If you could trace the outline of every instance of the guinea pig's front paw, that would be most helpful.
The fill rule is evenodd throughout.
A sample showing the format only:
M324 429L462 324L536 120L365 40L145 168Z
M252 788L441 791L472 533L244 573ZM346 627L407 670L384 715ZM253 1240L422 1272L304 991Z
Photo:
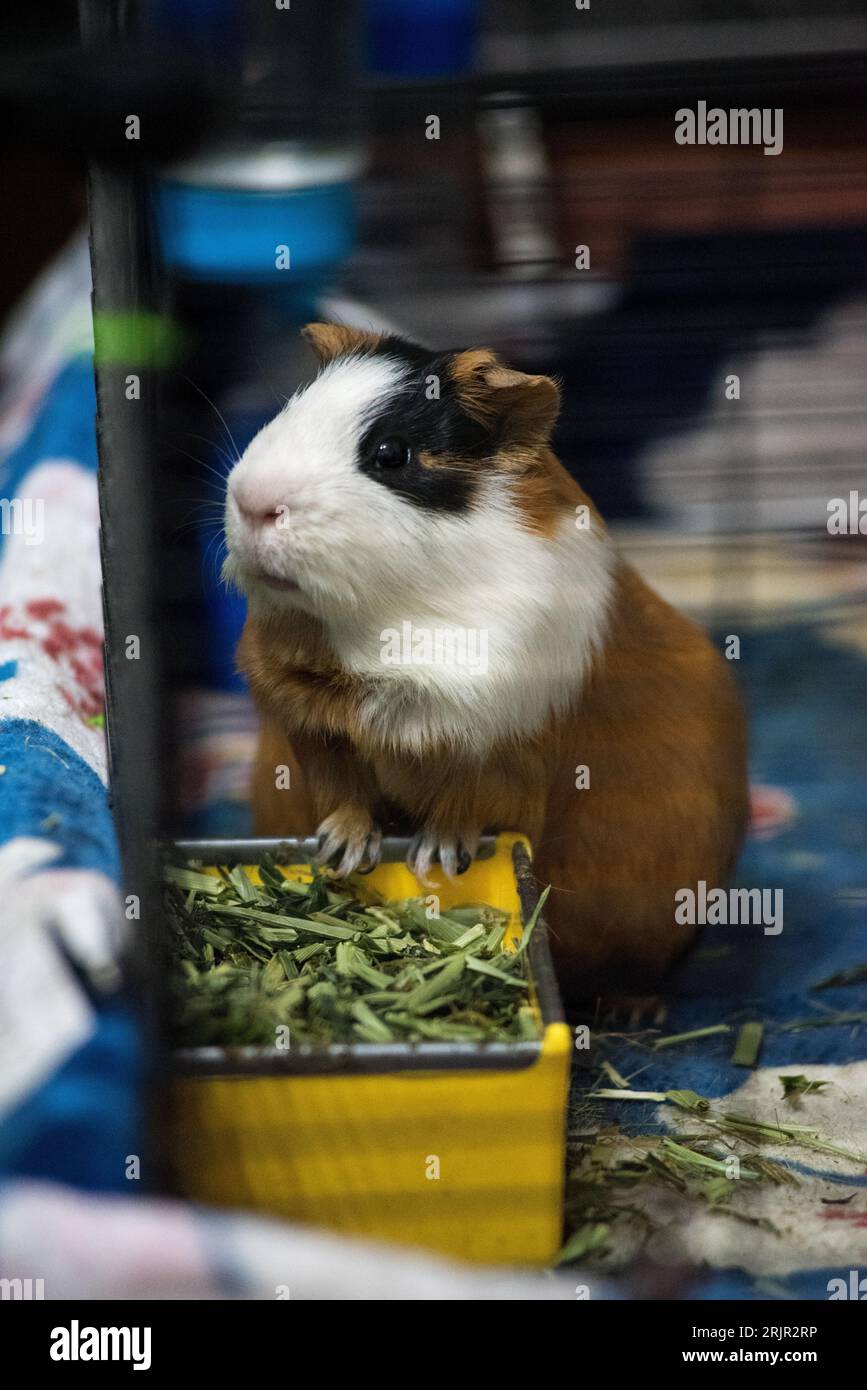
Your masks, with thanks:
M438 862L447 878L453 879L462 874L469 868L477 848L478 838L477 834L447 835L437 831L421 831L412 838L407 855L407 864L414 876L425 886L431 886L430 871L433 864Z
M356 807L347 805L339 808L325 819L318 828L319 846L315 861L321 866L331 868L338 877L344 877L356 871L366 873L371 872L377 865L381 856L382 836L380 829L374 825L368 814Z

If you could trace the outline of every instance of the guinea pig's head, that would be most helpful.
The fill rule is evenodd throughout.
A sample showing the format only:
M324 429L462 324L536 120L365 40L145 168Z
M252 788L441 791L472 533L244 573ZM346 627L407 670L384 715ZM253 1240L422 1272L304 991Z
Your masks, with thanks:
M497 559L522 531L543 538L574 505L567 479L549 453L548 441L559 407L559 389L550 379L509 370L487 349L435 354L401 339L330 324L311 324L304 331L320 362L320 373L255 437L229 476L224 518L228 554L223 576L246 593L258 609L302 608L318 616L376 608L378 598L408 600L423 593L428 607L449 607L449 592L474 573L495 583Z

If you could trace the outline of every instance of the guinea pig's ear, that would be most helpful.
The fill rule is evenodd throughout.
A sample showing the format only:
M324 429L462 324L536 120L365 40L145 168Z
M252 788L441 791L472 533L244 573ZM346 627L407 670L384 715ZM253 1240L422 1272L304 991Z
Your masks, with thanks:
M551 378L541 375L530 375L505 367L493 353L484 348L459 354L453 359L452 373L458 393L467 412L489 428L495 429L502 441L538 447L547 443L559 413L560 395L558 386Z
M374 349L379 340L379 335L344 325L329 323L310 323L301 330L303 336L311 346L321 367L342 354Z
M492 369L486 378L488 387L492 392L504 437L522 442L544 444L548 442L560 409L560 390L555 381L545 375L530 375L499 366Z

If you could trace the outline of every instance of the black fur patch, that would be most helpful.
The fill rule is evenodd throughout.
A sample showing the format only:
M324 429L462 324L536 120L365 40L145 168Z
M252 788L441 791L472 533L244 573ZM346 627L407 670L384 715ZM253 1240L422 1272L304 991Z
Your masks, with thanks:
M389 357L406 369L406 381L388 396L373 403L360 443L358 462L364 473L416 505L431 510L458 512L467 510L472 504L485 459L492 457L496 447L490 432L465 412L450 373L451 352L434 353L397 337L386 337L378 343L372 355ZM412 449L412 460L399 468L378 467L374 458L378 442L392 436L406 441ZM433 377L439 383L439 398L431 398ZM418 455L427 454L435 460L434 465L424 465Z

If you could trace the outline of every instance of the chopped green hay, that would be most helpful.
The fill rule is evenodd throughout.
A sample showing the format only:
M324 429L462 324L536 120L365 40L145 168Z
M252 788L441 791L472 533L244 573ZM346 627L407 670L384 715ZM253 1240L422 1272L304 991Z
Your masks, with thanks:
M802 1096L813 1092L817 1092L827 1087L830 1083L823 1080L810 1080L802 1074L795 1075L780 1075L779 1079L782 1085L784 1099L795 1102Z
M598 1100L639 1100L672 1104L688 1113L701 1128L691 1133L628 1135L614 1127L574 1137L576 1161L567 1181L566 1226L574 1230L561 1251L560 1263L579 1260L593 1268L614 1268L619 1260L618 1245L621 1236L634 1250L658 1229L652 1201L647 1211L635 1199L665 1189L690 1202L703 1204L714 1213L777 1236L781 1233L768 1218L740 1209L731 1202L739 1191L760 1189L761 1185L799 1186L799 1179L791 1169L759 1152L764 1144L784 1145L832 1155L863 1166L867 1156L830 1143L810 1126L756 1120L748 1116L717 1110L711 1101L691 1091L643 1092L614 1089L590 1093ZM797 1093L804 1094L803 1078L790 1078L797 1081Z
M574 1231L556 1258L555 1263L560 1264L572 1262L605 1251L610 1233L610 1227L604 1223L587 1223Z
M780 1025L780 1030L794 1032L814 1028L833 1026L858 1025L867 1023L867 1011L837 1011L790 1021Z
M603 1056L611 1041L620 1050L625 1042L639 1055L728 1033L736 1035L732 1063L755 1067L766 1030L778 1033L816 1027L856 1025L867 1022L867 1013L824 1010L809 1018L778 1024L715 1023L683 1033L655 1039L640 1031L627 1036L593 1032L593 1048L604 1053L587 1059L588 1080L595 1075L597 1088L582 1091L574 1101L567 1150L570 1164L566 1201L566 1229L576 1234L575 1244L567 1237L560 1261L579 1260L590 1268L611 1272L636 1258L649 1238L667 1227L673 1209L683 1221L701 1208L776 1237L782 1234L762 1212L761 1193L768 1187L799 1186L794 1166L810 1152L867 1166L867 1156L833 1143L814 1126L787 1122L775 1104L767 1120L723 1110L724 1101L713 1101L690 1090L644 1091L631 1088L644 1067L632 1072L616 1053L618 1066ZM682 1132L630 1135L605 1118L608 1101L673 1105L693 1121ZM784 1099L792 1108L830 1084L800 1075L780 1076ZM785 1162L765 1155L770 1147L787 1150ZM851 1198L822 1198L826 1204L847 1203ZM745 1206L738 1196L753 1193ZM675 1199L687 1206L671 1208ZM602 1227L606 1236L592 1237Z
M731 1060L733 1065L743 1067L752 1068L756 1066L760 1053L764 1035L764 1028L761 1022L747 1022L740 1028Z
M668 1095L664 1092L646 1092L627 1090L602 1088L589 1093L589 1099L600 1099L636 1101L651 1101L664 1102Z
M721 1034L727 1034L731 1032L731 1027L726 1024L718 1024L678 1034L669 1035L655 1040L652 1047L657 1050Z
M601 1061L601 1069L613 1083L617 1087L622 1090L628 1090L630 1086L628 1082L608 1060Z
M203 872L200 864L166 865L164 893L170 944L170 1010L174 1043L182 1047L365 1043L434 1041L483 1043L532 1041L540 1037L540 1022L531 1002L526 950L548 892L542 894L515 950L503 946L509 915L485 904L472 904L428 917L425 898L386 903L367 885L345 884L320 874L310 884L288 878L270 856L259 865L260 884L254 883L242 867L219 867L216 875Z
M730 1205L730 1199L740 1190L738 1180L745 1180L751 1185L798 1185L798 1179L788 1169L756 1154L734 1155L729 1145L712 1136L682 1135L676 1139L668 1135L650 1134L633 1137L613 1131L589 1137L579 1163L567 1180L566 1222L575 1228L560 1253L559 1264L580 1260L595 1268L612 1265L614 1237L631 1232L646 1240L658 1228L652 1215L634 1200L642 1193L667 1189L684 1199L705 1204L716 1215L727 1217L774 1234L779 1234L768 1219L741 1211Z
M590 1099L610 1099L636 1101L655 1101L661 1103L667 1101L687 1110L707 1110L711 1103L691 1090L674 1090L663 1092L648 1092L601 1089L590 1093Z
M867 1164L867 1155L834 1145L823 1139L812 1126L771 1123L731 1112L717 1112L712 1110L711 1102L691 1091L643 1092L632 1092L617 1090L599 1090L590 1094L595 1098L606 1099L669 1102L694 1113L700 1122L726 1136L741 1139L755 1147L764 1142L791 1144L845 1159L863 1165Z
M812 986L813 990L821 990L829 988L846 986L867 981L867 963L840 971Z

